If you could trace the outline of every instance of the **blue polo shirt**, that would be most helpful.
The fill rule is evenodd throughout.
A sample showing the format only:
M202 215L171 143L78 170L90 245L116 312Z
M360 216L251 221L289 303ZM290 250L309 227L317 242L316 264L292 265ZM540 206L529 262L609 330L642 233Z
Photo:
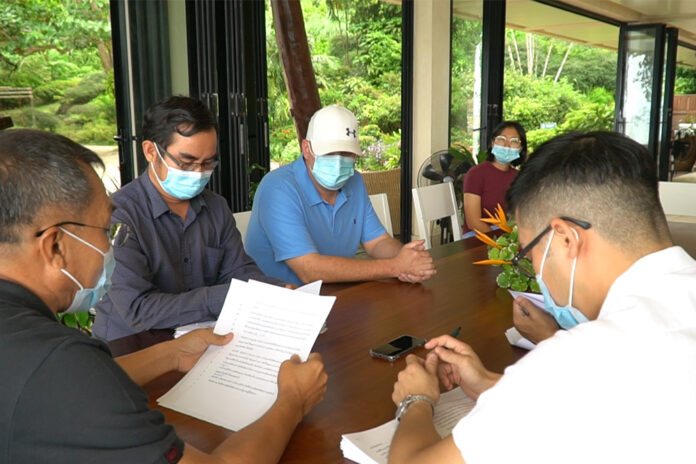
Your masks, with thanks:
M247 231L245 245L246 250L265 274L298 285L302 284L298 276L290 269L284 260L312 253L333 256L354 257L360 243L370 242L386 232L373 209L368 197L364 182L360 174L356 172L339 191L334 205L329 204L321 198L307 171L304 160L301 156L296 161L271 172L264 176L255 194L250 222Z

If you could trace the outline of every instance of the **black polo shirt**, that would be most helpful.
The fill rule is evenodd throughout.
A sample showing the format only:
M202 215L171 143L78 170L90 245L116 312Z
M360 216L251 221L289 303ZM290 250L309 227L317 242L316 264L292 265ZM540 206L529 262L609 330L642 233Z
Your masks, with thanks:
M149 409L147 396L112 359L109 349L104 343L58 323L54 315L37 296L19 285L0 279L0 463L163 463L177 462L183 451L183 443L176 435L173 427L166 425L161 412Z

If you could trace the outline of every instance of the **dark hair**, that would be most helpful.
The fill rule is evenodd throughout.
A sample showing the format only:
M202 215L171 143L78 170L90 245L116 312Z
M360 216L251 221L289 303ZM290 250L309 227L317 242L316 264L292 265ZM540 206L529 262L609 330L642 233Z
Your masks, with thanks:
M19 239L16 228L33 224L38 214L45 209L62 209L74 212L81 212L88 206L93 196L90 187L86 166L98 166L104 168L103 162L95 153L61 135L29 129L0 130L0 243L17 243Z
M498 124L493 130L490 135L487 149L488 151L487 161L493 161L495 158L491 150L495 138L502 133L504 129L511 127L515 129L520 136L521 142L520 157L511 163L514 167L520 165L526 160L528 149L526 133L522 125L517 121L504 121Z
M144 116L142 132L144 140L151 140L166 149L170 144L175 132L185 137L189 137L199 132L218 128L215 115L199 100L185 96L171 96L149 107Z
M668 236L666 221L659 199L655 161L642 145L619 133L597 131L588 133L570 133L558 136L539 146L523 166L505 195L507 203L519 221L523 221L525 226L541 230L554 217L568 216L587 221L607 240L631 247L636 241L661 239Z

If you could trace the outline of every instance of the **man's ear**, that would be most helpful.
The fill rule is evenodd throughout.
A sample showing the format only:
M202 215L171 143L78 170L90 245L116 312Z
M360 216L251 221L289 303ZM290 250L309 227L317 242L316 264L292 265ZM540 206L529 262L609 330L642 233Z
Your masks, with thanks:
M144 155L148 162L153 163L158 156L156 148L154 142L150 140L144 140L142 143L142 147Z
M66 254L65 241L62 239L66 236L59 228L54 227L45 231L39 238L39 248L40 256L46 266L58 269L62 269L66 267Z
M303 156L306 161L308 161L312 158L311 149L311 143L308 139L303 139L301 143L301 147Z
M577 227L559 218L554 218L550 224L554 231L555 235L563 240L563 244L566 249L568 254L568 258L573 259L577 257L582 246L581 234L583 231L578 232Z

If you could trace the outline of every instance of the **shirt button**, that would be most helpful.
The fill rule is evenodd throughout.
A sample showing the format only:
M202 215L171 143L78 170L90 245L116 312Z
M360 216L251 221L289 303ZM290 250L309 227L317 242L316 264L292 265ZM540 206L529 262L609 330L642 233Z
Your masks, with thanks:
M183 263L188 263L189 260L186 256L183 261L185 262Z

